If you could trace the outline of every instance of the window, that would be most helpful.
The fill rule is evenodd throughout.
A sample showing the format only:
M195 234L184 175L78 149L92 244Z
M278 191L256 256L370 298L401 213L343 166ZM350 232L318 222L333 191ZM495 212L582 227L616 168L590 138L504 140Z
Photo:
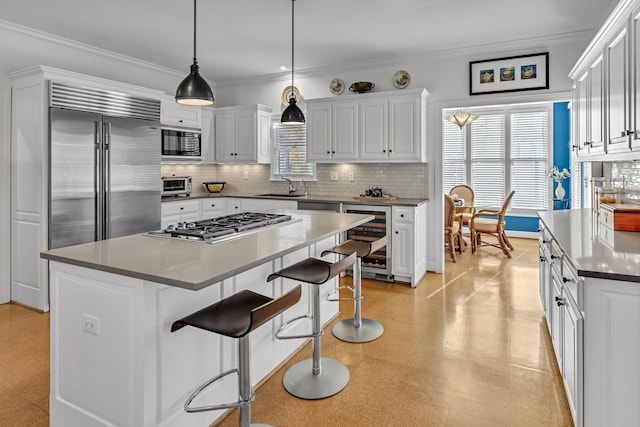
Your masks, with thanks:
M549 206L549 189L550 182L546 175L549 168L550 124L551 104L537 104L467 109L479 118L461 129L455 125L443 119L443 187L446 191L455 185L466 184L473 187L476 205L501 206L507 194L512 190L516 192L510 208L517 211L529 211L546 210ZM445 118L451 111L444 111Z
M293 124L283 125L280 123L274 123L272 127L273 133L273 144L271 168L272 179L280 180L283 176L293 180L316 180L316 168L314 163L307 163L306 158L307 145L306 142L306 124Z

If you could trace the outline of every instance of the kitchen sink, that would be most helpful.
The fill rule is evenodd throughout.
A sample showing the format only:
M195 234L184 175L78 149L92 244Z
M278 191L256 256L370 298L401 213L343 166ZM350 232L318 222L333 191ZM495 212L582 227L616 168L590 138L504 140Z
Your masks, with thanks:
M268 193L266 194L260 194L256 196L261 197L289 197L293 198L298 197L304 197L305 195L306 194L292 193Z

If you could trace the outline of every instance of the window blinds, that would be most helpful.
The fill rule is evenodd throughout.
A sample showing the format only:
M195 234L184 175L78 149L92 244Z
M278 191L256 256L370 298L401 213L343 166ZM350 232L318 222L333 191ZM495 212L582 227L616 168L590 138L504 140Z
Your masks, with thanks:
M505 179L505 114L492 114L486 113L471 123L470 133L471 155L471 186L474 190L475 204L495 207L501 206L504 200L506 184Z
M466 126L462 128L444 119L443 124L443 168L442 172L443 178L443 190L446 194L453 186L466 183L466 130Z
M549 179L546 175L548 162L549 114L546 109L542 111L512 112L510 119L511 125L510 129L511 139L511 171L512 189L516 191L512 204L512 208L533 210L540 209L547 209L549 197Z
M307 148L306 139L306 124L291 124L284 126L279 123L273 123L273 133L274 137L273 146L272 176L284 176L296 179L311 179L315 178L315 165L306 161L306 152Z

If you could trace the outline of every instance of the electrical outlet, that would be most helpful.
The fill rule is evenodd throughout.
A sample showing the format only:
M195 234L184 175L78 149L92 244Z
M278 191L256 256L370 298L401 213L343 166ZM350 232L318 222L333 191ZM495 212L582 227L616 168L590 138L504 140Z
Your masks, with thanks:
M355 180L355 176L354 172L349 172L349 181L352 182Z
M243 175L243 179L246 180L250 179L249 178L249 172L245 170Z
M330 180L333 181L338 181L338 172L336 171L331 171L330 174Z
M83 312L82 319L82 330L96 335L100 335L100 318L84 313Z

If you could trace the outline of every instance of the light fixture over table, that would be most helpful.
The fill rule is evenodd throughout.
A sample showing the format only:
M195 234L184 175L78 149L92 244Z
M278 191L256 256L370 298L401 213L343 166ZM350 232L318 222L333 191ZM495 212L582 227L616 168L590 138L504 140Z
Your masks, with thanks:
M281 119L281 124L298 124L305 123L305 119L304 115L300 109L296 104L296 100L294 96L294 91L292 88L292 93L289 99L289 104L282 114ZM295 89L294 82L294 8L295 0L292 0L292 31L291 54L292 59L291 64L291 68L292 80L291 87Z
M194 23L193 46L194 50L193 59L193 63L190 68L190 74L181 82L176 91L175 99L177 103L188 105L195 105L199 106L212 105L215 99L212 91L209 85L199 73L199 66L197 65L196 50L196 20L197 16L196 9L196 0L194 0Z
M466 113L461 110L459 110L454 113L446 118L446 120L452 123L457 125L461 128L477 119L479 117L468 113Z

